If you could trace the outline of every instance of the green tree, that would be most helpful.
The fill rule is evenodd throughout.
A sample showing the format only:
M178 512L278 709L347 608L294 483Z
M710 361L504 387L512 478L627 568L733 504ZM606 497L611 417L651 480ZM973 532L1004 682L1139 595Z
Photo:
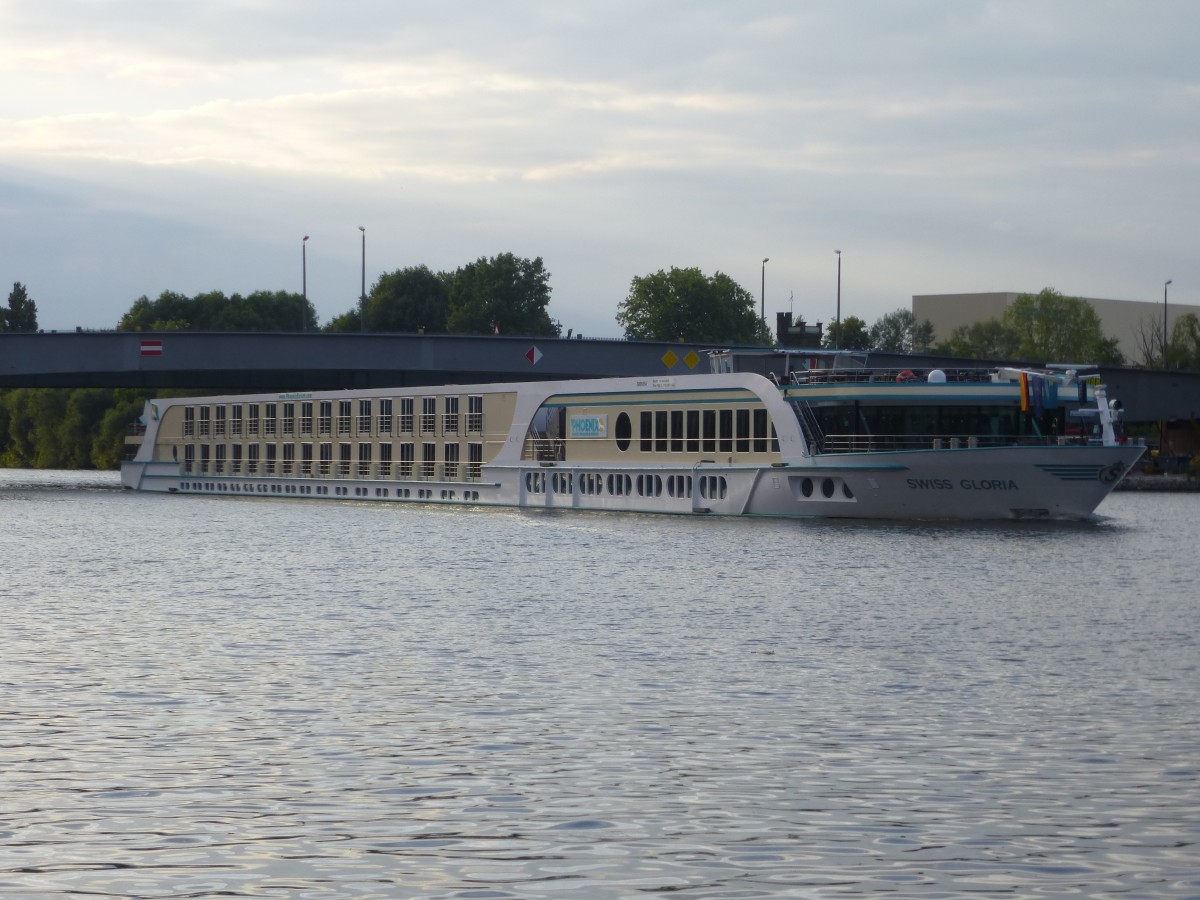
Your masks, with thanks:
M1125 362L1115 339L1104 336L1098 313L1084 300L1065 296L1050 287L1036 294L1024 294L1017 297L1004 313L1003 324L1012 329L1019 338L1017 353L1018 358L1053 362L1087 362L1117 365Z
M826 348L849 350L866 350L871 348L872 340L870 332L865 321L857 316L848 316L839 323L835 321L827 327L824 344Z
M557 336L562 329L546 312L550 297L549 276L540 257L532 260L517 257L510 253L504 253L489 259L481 258L460 268L448 278L448 285L446 330L452 333L496 333L538 336Z
M36 332L38 328L36 303L28 295L27 289L19 282L15 282L9 295L7 309L0 309L0 331L21 332Z
M871 326L869 334L871 348L880 351L902 353L923 353L931 346L934 332L932 323L927 320L918 323L910 309L901 308L883 316Z
M989 319L957 327L948 340L939 343L933 348L935 352L945 355L976 359L1016 359L1021 337L1015 331L997 319Z
M1200 369L1200 318L1194 313L1188 313L1179 317L1172 325L1168 357L1171 367L1183 369Z
M433 333L444 333L447 329L450 276L433 272L426 266L422 265L399 270L382 275L372 288L367 300L367 322L371 331L406 332L427 331Z
M302 295L283 291L257 291L245 296L236 293L230 297L219 291L202 293L190 298L177 292L165 291L154 302L144 296L135 301L118 323L118 329L126 331L185 330L221 331L257 331L262 332L312 330L317 327L315 309Z
M632 279L629 294L619 307L616 320L624 329L626 338L639 339L748 344L765 342L767 335L758 318L753 295L720 271L707 277L696 267L682 269L673 267L668 271L660 270L656 273Z

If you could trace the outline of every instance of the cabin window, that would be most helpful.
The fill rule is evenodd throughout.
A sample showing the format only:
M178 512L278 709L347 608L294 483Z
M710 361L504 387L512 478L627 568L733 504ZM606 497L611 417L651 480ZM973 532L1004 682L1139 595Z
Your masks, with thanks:
M370 473L372 458L372 444L365 442L358 445L358 475L362 478L369 477Z
M301 453L300 474L304 476L310 476L312 473L313 459L313 445L310 443L305 443L301 445Z
M393 400L390 398L379 399L379 410L377 422L377 430L380 435L388 435L392 433L393 421Z
M436 429L436 397L427 397L422 399L422 412L420 422L421 434L434 434Z
M428 442L422 445L423 451L421 467L421 478L432 479L435 475L436 471L437 447L436 443Z
M260 409L259 404L250 404L248 407L247 429L247 434L253 436L259 435Z
M768 417L766 409L755 409L753 412L753 450L757 453L764 453L768 451L769 444L768 433Z
M483 418L483 395L473 395L468 397L467 432L477 434L482 432Z
M391 443L383 443L379 445L379 475L383 477L389 477L391 474L393 447Z
M349 475L351 466L352 456L352 444L345 442L339 443L339 450L337 474L340 477L345 477Z
M277 426L277 403L267 403L265 406L265 413L263 421L263 434L272 436L276 434Z
M399 405L399 413L398 432L404 434L411 434L413 431L414 409L414 403L413 398L400 398Z
M468 443L467 447L468 451L468 456L466 476L467 480L476 480L481 478L481 472L483 457L483 443Z
M260 449L258 444L251 444L247 446L247 457L246 470L248 475L253 475L258 473L260 454Z
M214 435L223 437L226 433L226 407L223 405L215 407Z
M241 436L243 432L243 408L241 404L234 404L231 409L230 434L234 436Z
M664 410L659 410L654 412L654 450L657 452L666 452L668 448L668 413Z
M622 452L627 451L631 443L632 431L631 421L629 415L622 411L617 417L615 425L615 438L618 449Z
M745 453L750 451L751 447L751 410L747 409L738 409L735 416L736 426L736 451L740 453Z
M460 455L460 449L458 443L447 443L443 446L444 462L444 478L447 480L457 480L458 476Z
M184 470L187 474L193 472L195 467L195 444L187 444L184 448Z
M640 450L643 452L651 452L653 448L653 417L651 412L647 410L640 413Z
M225 470L227 447L223 444L219 444L215 446L215 455L214 472L217 474L223 474Z
M702 452L711 453L716 452L717 440L717 414L715 410L704 410L702 413L702 442L701 444Z
M265 466L265 473L269 475L275 474L276 470L277 454L277 445L273 443L265 444L266 451Z
M320 444L319 455L319 474L322 476L327 476L331 473L333 453L331 442L324 442Z
M184 407L183 435L186 437L194 436L195 430L195 407Z
M444 399L444 409L442 426L443 434L457 434L459 429L459 398L456 396L446 396Z
M338 400L337 431L337 435L350 435L352 407L352 401L348 400Z
M281 474L289 476L293 474L295 459L295 445L290 443L282 445L282 459Z
M369 435L371 432L372 408L372 403L371 399L360 399L359 404L359 409L357 421L357 434L362 435Z
M729 453L733 451L733 411L726 409L719 411L718 420L719 429L718 448L718 452L725 453Z
M206 406L199 407L199 427L198 432L199 436L208 436L210 432L210 407Z
M399 444L399 477L404 478L411 478L413 473L414 459L414 444L409 442Z
M242 444L234 444L231 449L230 470L231 474L240 474L242 466Z
M697 453L700 449L700 412L697 410L688 410L686 414L686 452L691 453Z
M283 404L283 411L281 425L282 434L287 435L293 435L295 432L295 402L288 402Z

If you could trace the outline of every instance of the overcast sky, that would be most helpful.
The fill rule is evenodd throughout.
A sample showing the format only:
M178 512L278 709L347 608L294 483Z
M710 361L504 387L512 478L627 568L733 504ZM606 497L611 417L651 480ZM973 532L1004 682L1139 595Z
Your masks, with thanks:
M140 295L302 289L301 240L307 233L307 290L322 322L353 307L359 292L363 226L368 287L382 273L421 263L441 271L503 252L542 258L551 276L550 314L579 334L618 337L615 315L633 277L676 266L726 272L759 299L764 256L767 314L789 309L813 322L836 314L837 256L842 249L842 312L872 321L926 293L1057 289L1069 295L1158 301L1169 277L1172 303L1200 304L1200 4L1192 0L738 0L407 2L400 0L0 0L0 285L26 284L44 328L111 327Z

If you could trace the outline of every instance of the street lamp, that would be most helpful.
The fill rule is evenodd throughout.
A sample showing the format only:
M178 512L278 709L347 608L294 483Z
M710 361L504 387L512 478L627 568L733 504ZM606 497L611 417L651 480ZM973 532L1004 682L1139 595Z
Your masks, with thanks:
M365 332L365 302L366 298L365 291L365 227L359 225L359 229L362 234L362 267L360 297L360 332Z
M1164 282L1164 301L1163 324L1162 346L1163 350L1163 367L1165 370L1168 366L1168 343L1167 320L1168 292L1168 286L1172 284L1172 280L1169 279Z
M302 331L306 330L307 324L307 300L306 277L306 244L309 239L309 235L305 235L302 240L302 294L304 303L304 307L302 313Z
M769 262L769 258L762 258L762 266L760 292L760 315L764 332L767 328L765 316L765 264Z
M835 338L836 338L835 349L839 349L836 345L842 343L842 337L840 329L841 317L840 313L841 301L841 250L839 249L834 251L837 256L837 298L836 315Z

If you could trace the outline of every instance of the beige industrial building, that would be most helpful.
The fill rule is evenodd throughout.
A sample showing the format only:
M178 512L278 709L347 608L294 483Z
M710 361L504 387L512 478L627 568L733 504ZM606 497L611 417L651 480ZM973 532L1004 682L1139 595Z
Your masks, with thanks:
M917 295L912 296L912 311L916 322L927 320L933 325L936 341L947 340L956 328L977 322L1000 318L1021 292L984 292L955 294ZM1086 300L1098 315L1105 335L1117 339L1120 351L1130 363L1142 363L1142 343L1139 337L1143 332L1155 342L1162 327L1163 303L1109 299L1079 298ZM1200 315L1200 307L1168 303L1168 332L1177 318L1188 313Z

